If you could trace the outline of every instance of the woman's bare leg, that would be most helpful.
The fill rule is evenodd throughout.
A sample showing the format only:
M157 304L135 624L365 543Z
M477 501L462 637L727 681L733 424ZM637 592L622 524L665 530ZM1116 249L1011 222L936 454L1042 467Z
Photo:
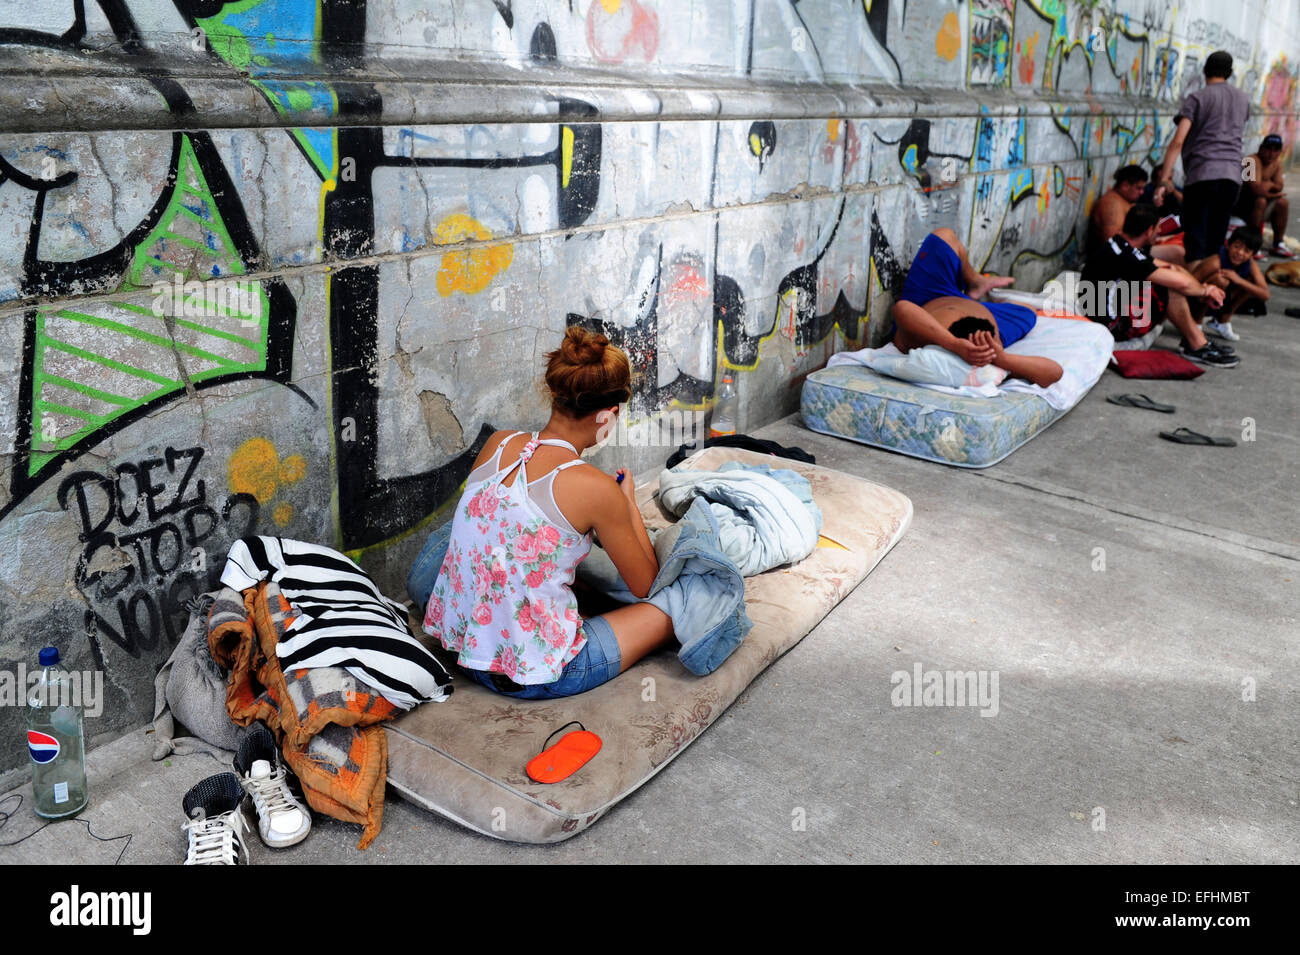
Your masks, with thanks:
M674 634L672 619L652 604L642 602L623 606L606 613L602 616L612 627L620 652L620 674L654 650L672 642Z

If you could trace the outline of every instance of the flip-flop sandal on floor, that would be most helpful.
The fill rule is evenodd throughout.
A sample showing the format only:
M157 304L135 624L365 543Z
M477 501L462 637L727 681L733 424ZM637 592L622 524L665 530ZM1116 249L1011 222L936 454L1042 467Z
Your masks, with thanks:
M1137 408L1165 413L1173 413L1177 409L1173 406L1156 402L1145 395L1126 394L1108 396L1106 400L1110 403L1122 406Z
M1177 443L1189 445L1231 447L1236 446L1237 442L1229 438L1213 437L1201 434L1182 427L1172 432L1160 431L1159 436L1164 439Z

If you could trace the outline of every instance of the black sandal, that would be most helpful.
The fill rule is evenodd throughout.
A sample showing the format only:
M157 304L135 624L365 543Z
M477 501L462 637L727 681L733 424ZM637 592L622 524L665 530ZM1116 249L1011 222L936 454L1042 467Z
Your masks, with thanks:
M1195 432L1185 427L1181 427L1172 432L1159 431L1161 438L1177 443L1189 445L1231 447L1236 446L1237 442L1229 438L1213 437Z
M1137 408L1165 413L1172 413L1176 411L1175 406L1155 402L1146 395L1122 394L1118 395L1108 396L1106 400L1110 403L1122 406Z

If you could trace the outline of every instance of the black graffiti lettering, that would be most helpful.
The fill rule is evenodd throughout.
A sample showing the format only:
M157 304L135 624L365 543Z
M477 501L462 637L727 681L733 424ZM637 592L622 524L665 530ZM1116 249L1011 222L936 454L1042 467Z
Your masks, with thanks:
M141 494L145 498L149 522L156 522L170 511L166 510L159 511L155 499L167 488L164 483L154 484L150 473L153 469L162 467L165 462L161 457L138 462L137 485Z
M168 513L202 503L206 500L206 491L205 482L201 479L196 482L194 496L192 500L185 500L186 489L204 453L200 446L177 451L171 448L166 448L165 455L168 470L174 472L176 461L187 458L188 464L180 479L177 489L176 496L171 509Z
M132 547L135 553L141 581L148 580L149 571L142 541L148 537L149 531L120 537L118 537L118 547Z
M178 641L188 623L189 612L184 603L190 598L198 596L213 588L203 574L187 572L173 579L162 596L162 610L161 615L164 631L170 644L174 646Z
M138 491L123 492L122 485L123 477L129 474L133 477L136 489L139 485L139 470L135 465L127 463L119 466L115 487L118 501L117 514L119 522L124 526L131 526L139 516ZM136 505L128 516L125 510L125 504L128 499L136 500Z
M232 531L230 535L231 539L235 540L252 534L257 522L260 506L255 497L247 493L237 493L229 496L224 503L222 510L222 518L229 523L233 509L238 506L243 505L247 510L247 519L243 529L237 532Z
M84 627L87 632L93 632L106 636L130 656L138 659L140 654L134 640L126 633L120 633L95 611L88 609L85 614Z
M135 579L135 567L129 562L123 567L110 570L89 571L90 566L100 548L107 548L111 551L116 551L119 545L116 536L107 532L99 532L87 543L78 562L76 573L78 586L83 592L88 585L94 584L97 599L108 600L115 596L128 586ZM121 579L114 581L110 579L114 573L121 573Z
M79 539L84 542L103 531L113 519L117 504L116 483L113 479L95 472L81 471L71 475L61 483L57 496L61 508L66 511L69 506L68 499L71 494L75 493L81 528ZM87 484L97 488L107 497L107 506L102 518L92 518L92 506L97 512L99 507L93 504L87 494Z
M157 646L161 620L159 612L148 591L138 589L129 600L118 600L117 605L122 622L123 634L128 643L134 643L139 650L154 650ZM147 616L147 627L140 627L139 622L139 611L141 604L145 608Z
M135 534L119 537L120 544L133 546L140 558L140 574L142 582L150 576L151 567L160 584L163 576L176 570L180 563L182 554L182 536L179 528L174 523L165 522L152 528ZM165 536L173 542L170 564L164 565L162 558L163 549L160 545ZM149 549L149 563L145 563L142 542L148 541Z
M179 640L188 619L185 600L211 590L220 574L220 561L209 563L202 572L189 568L191 549L220 536L231 541L255 533L261 509L256 497L245 492L226 496L219 509L206 500L207 482L198 477L197 468L205 449L193 447L185 449L166 448L163 455L117 466L109 475L84 470L68 476L57 493L62 508L77 513L83 544L75 573L76 585L88 602L87 627L94 627L133 657ZM114 519L124 528L136 525L133 533L118 533ZM96 607L119 623L111 626Z
M190 508L183 516L186 546L191 548L197 546L211 536L215 530L219 519L216 511L210 506L200 503ZM198 521L199 517L206 517L208 524L201 534L198 529Z
M151 540L151 555L153 567L160 576L160 582L162 577L173 573L179 566L185 553L181 532L175 523L168 522L160 526L154 534ZM165 562L164 558L168 550L164 545L165 540L171 542L171 557L170 562Z

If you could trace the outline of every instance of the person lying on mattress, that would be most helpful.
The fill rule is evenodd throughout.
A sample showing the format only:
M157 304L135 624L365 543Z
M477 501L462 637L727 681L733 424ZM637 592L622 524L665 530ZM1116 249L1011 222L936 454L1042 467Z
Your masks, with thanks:
M1048 387L1060 379L1064 371L1056 361L1043 357L1011 354L1003 350L1027 335L1037 322L1036 312L1022 305L978 301L991 289L1011 285L1013 278L981 275L970 264L964 247L953 230L941 227L928 235L918 249L898 300L891 313L897 327L892 343L902 352L928 345L939 345L976 367L990 364L1042 387Z
M519 699L543 699L576 695L606 682L673 637L672 618L650 603L633 603L583 620L571 587L578 564L588 555L594 533L635 596L646 596L658 572L658 561L637 505L632 474L620 468L621 482L578 458L584 450L598 443L629 396L630 368L626 354L600 334L570 326L559 348L547 354L545 381L553 409L541 432L495 432L478 455L455 513L448 549L426 608L423 628L455 653L465 674L488 688Z

